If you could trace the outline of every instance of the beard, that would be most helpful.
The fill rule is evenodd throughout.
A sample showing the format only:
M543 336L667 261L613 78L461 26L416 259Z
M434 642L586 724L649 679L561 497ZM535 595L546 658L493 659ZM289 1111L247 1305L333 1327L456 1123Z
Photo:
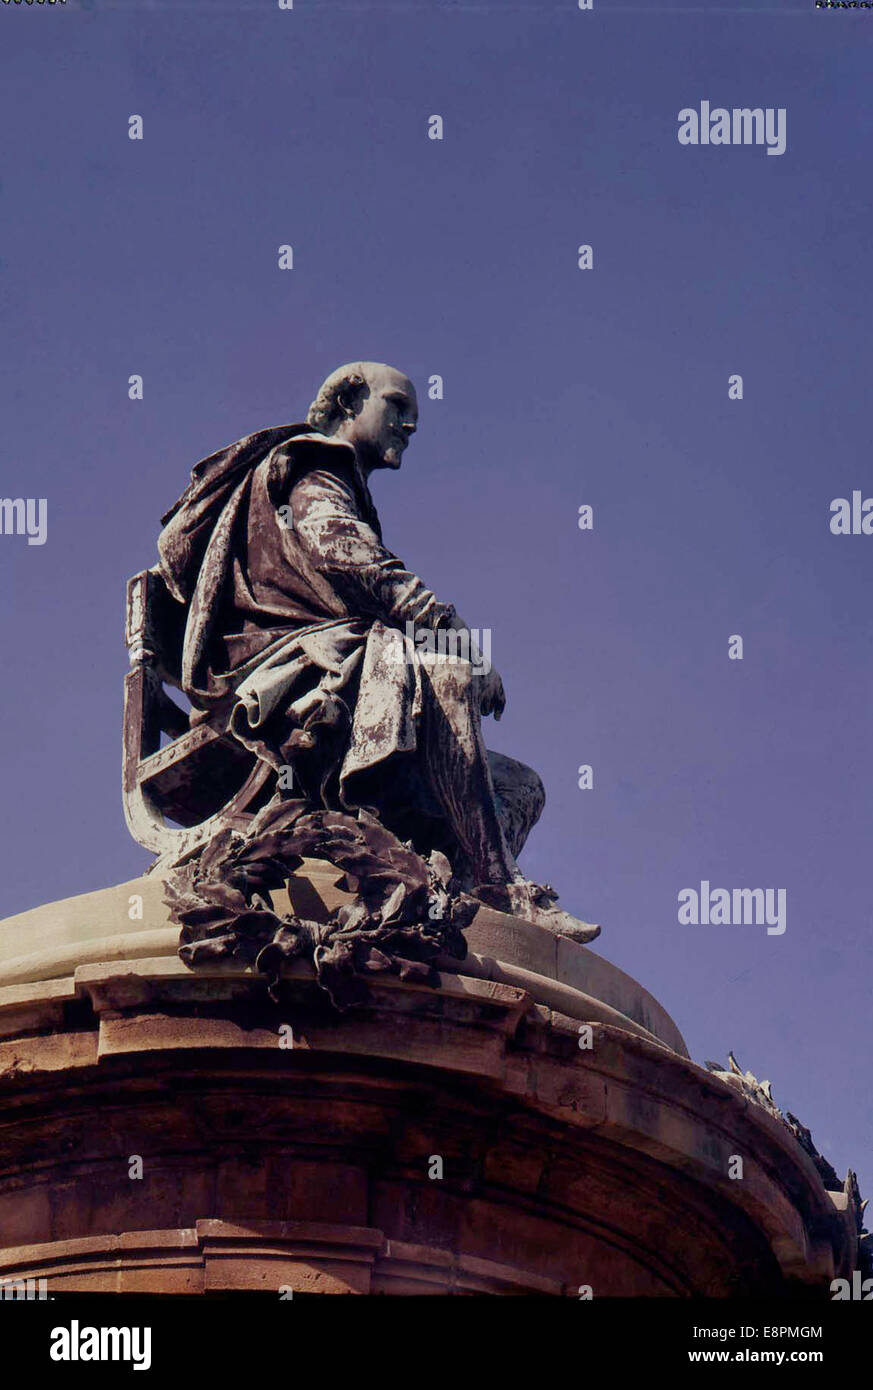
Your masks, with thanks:
M401 466L403 454L405 450L405 444L399 442L395 440L390 440L383 448L380 452L378 466L397 469Z

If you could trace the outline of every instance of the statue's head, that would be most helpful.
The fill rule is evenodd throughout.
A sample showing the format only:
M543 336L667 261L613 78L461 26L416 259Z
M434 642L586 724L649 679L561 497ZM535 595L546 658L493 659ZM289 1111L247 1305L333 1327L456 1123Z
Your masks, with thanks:
M418 413L416 393L413 384L404 373L385 364L369 362L356 362L339 367L327 377L307 413L307 422L323 433L341 438L353 444L360 463L366 474L376 468L399 468L404 450L417 425Z

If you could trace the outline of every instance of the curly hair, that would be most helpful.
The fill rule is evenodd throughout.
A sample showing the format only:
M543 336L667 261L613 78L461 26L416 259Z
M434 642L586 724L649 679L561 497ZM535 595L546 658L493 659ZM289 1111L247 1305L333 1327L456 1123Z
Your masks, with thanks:
M340 396L351 397L356 404L368 385L364 362L357 362L340 367L330 374L322 384L306 415L306 423L327 434L344 418L344 412L340 404Z

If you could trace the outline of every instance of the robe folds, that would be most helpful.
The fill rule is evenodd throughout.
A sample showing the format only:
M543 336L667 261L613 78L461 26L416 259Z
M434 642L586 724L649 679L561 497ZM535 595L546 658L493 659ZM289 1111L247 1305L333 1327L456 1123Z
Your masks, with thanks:
M456 613L384 546L376 509L351 445L299 424L257 431L197 464L189 488L165 517L158 544L161 574L174 597L188 607L182 655L182 687L192 704L192 724L213 716L225 716L233 736L278 770L290 764L307 795L336 810L366 805L367 776L391 761L390 780L400 801L413 799L427 816L441 814L427 791L427 778L410 772L418 754L423 699L422 658L407 642L400 661L397 629L448 627Z

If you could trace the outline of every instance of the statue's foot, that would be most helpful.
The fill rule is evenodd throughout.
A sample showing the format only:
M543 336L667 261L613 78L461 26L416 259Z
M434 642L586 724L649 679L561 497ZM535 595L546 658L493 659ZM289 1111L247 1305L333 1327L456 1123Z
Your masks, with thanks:
M582 922L556 906L557 894L549 885L538 885L529 881L519 881L500 885L485 884L477 887L472 894L487 906L520 917L557 935L583 945L593 940L600 934L601 926Z

